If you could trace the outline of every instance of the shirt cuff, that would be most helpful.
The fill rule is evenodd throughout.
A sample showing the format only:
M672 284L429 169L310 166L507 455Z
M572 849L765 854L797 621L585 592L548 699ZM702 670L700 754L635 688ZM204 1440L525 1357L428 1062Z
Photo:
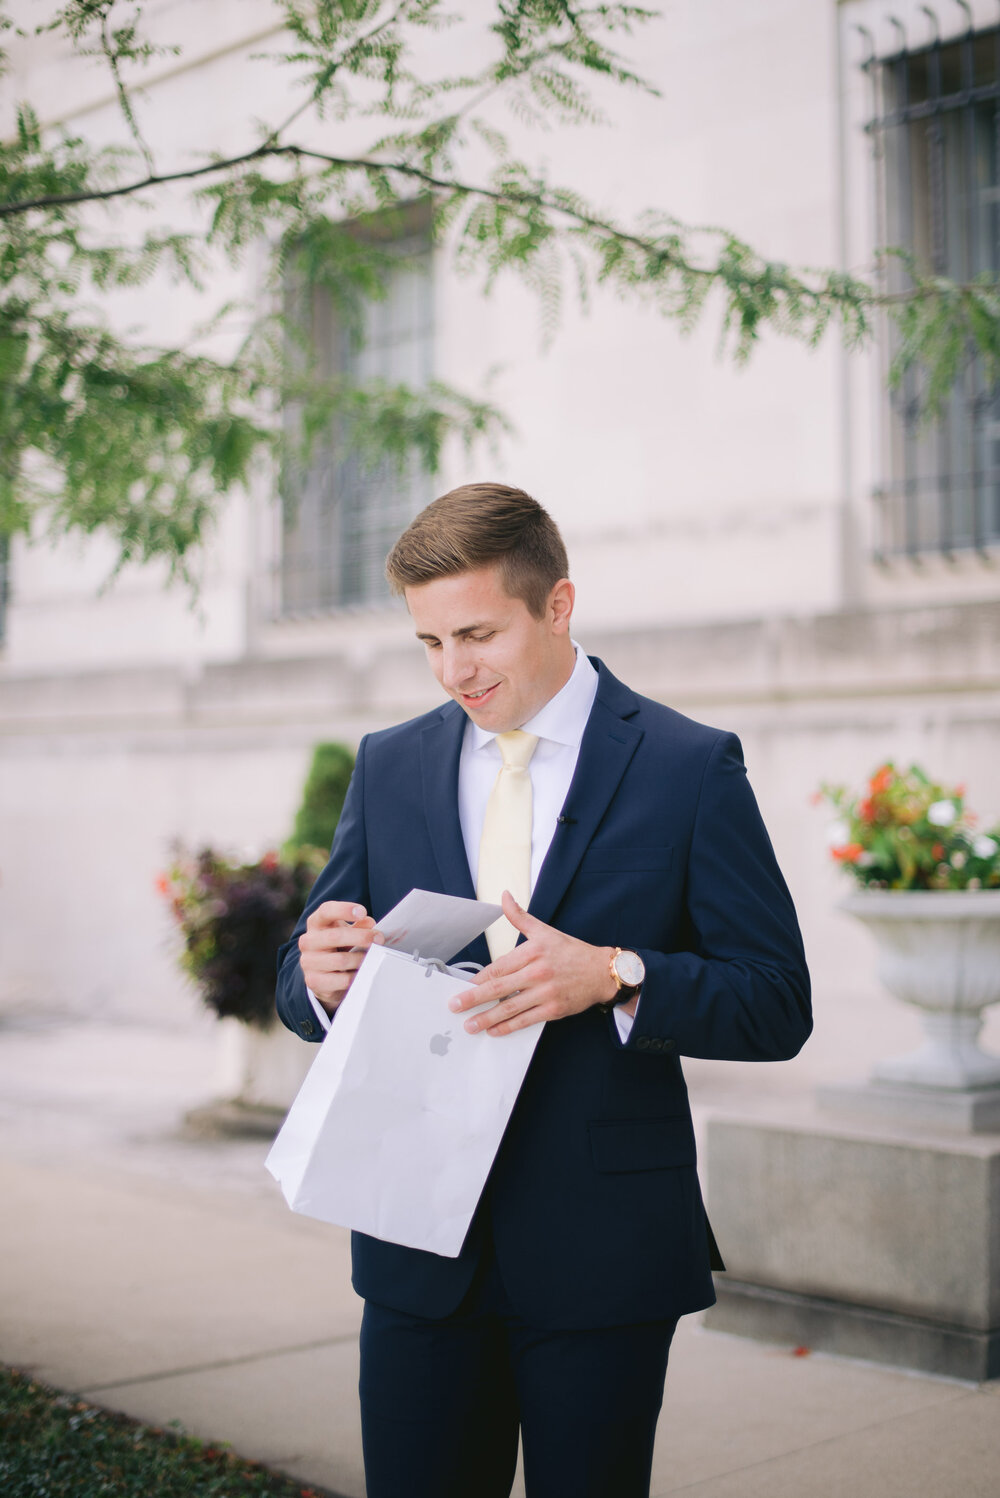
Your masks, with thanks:
M625 1012L621 1005L614 1007L613 1014L620 1038L623 1044L627 1043L634 1021L634 1016ZM638 1008L641 1001L641 993L636 1006L636 1016L638 1013Z
M322 1005L314 992L307 985L306 990L307 994L319 1020L325 1031L330 1031L332 1022L329 1015Z

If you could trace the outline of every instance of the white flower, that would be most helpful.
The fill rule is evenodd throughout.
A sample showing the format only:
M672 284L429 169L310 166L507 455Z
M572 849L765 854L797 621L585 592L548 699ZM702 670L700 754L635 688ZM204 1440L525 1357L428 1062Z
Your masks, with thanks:
M842 847L850 841L850 829L844 821L839 820L831 823L827 828L826 837L827 845L832 848Z
M874 866L876 861L875 856L871 851L865 850L858 855L856 861L856 865L860 867L866 868Z
M949 800L942 800L931 804L927 812L927 821L934 826L947 827L953 823L957 814L955 804Z
M951 855L950 860L951 866L957 870L961 870L965 865L967 861L967 856L965 852L957 848Z
M990 859L996 854L1000 845L992 838L986 835L978 835L972 843L972 850L975 856L980 859Z

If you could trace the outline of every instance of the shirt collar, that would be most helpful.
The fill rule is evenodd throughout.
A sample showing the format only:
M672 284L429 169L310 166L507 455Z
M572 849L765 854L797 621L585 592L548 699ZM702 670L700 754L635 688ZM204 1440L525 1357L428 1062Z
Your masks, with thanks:
M597 694L598 674L584 651L573 641L576 654L575 666L568 681L532 718L521 725L522 731L562 745L578 749ZM496 734L480 727L469 719L472 746L476 749L482 748L496 739Z

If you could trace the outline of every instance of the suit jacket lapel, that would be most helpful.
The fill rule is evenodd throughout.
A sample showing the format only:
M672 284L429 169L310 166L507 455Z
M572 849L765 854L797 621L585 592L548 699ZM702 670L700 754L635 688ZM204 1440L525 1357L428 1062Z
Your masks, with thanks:
M624 775L644 732L632 719L640 708L637 697L611 674L601 661L594 660L600 675L597 695L582 740L576 768L563 809L564 820L557 823L550 848L540 871L529 907L531 913L544 922L550 922Z
M420 745L424 806L429 837L441 878L441 887L445 892L475 899L475 889L466 854L458 811L458 782L460 757L467 715L453 702L442 709L437 719L422 730Z

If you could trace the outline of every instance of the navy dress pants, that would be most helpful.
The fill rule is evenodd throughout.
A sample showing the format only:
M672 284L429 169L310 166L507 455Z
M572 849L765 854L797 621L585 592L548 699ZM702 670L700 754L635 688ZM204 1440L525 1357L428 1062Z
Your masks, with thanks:
M544 1331L523 1323L509 1304L492 1255L488 1255L459 1311L443 1320L426 1320L367 1301L362 1322L360 1391L367 1498L509 1498L521 1435L527 1498L648 1498L655 1429L661 1404L669 1349L676 1322L655 1322L584 1331Z

